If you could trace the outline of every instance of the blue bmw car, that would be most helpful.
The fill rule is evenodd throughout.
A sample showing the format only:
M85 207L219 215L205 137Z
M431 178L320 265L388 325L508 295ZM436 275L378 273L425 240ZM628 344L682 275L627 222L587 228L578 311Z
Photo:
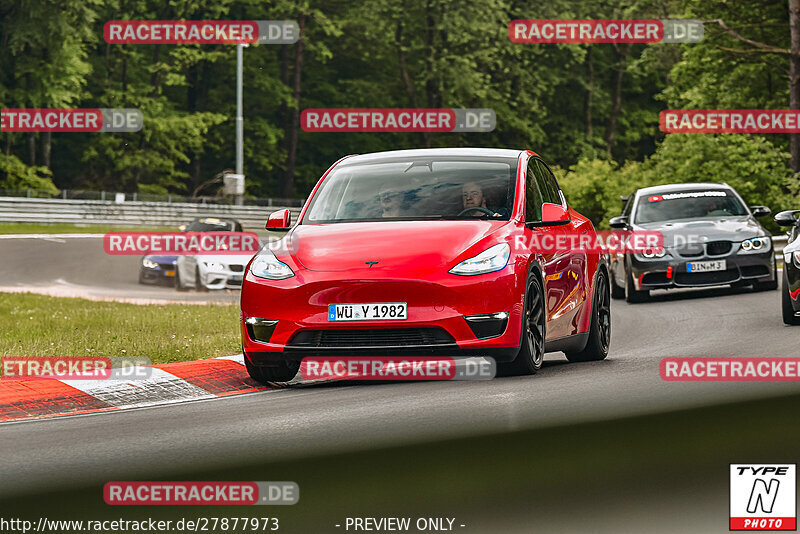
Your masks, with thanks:
M147 255L142 258L139 273L139 284L161 284L173 286L175 282L177 255Z

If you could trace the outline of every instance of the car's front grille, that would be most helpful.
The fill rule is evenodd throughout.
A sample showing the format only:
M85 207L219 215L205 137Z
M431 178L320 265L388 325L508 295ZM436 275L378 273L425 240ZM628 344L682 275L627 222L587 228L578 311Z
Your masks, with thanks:
M230 271L235 272L243 272L244 270L244 266L242 265L241 265L232 264L228 265Z
M167 270L175 270L175 264L174 264L160 263L162 264L158 264L161 269L166 271Z
M228 285L235 286L240 286L242 285L242 281L241 279L237 280L232 279L228 279L227 282Z
M701 272L695 273L679 272L674 274L674 280L676 285L684 285L688 286L697 285L705 285L724 284L733 282L740 278L738 269L729 269L725 271Z
M455 343L454 338L441 328L398 328L396 329L359 329L337 330L307 330L296 333L289 341L288 346L302 348L380 347L401 347L438 345Z
M676 250L679 255L683 257L691 258L703 256L704 252L702 245L698 244L690 244L692 245L687 245L677 248Z
M732 248L732 243L729 241L713 241L707 243L706 246L707 254L713 256L726 254L730 252Z

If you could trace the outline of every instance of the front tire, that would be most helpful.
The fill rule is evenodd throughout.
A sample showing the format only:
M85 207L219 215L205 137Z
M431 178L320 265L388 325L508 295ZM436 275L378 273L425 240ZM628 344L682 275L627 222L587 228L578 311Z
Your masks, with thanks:
M625 288L620 286L616 284L616 279L613 273L608 277L610 278L611 294L611 298L618 300L624 299L626 295L625 292Z
M256 366L251 363L243 351L243 356L247 372L252 379L264 385L271 382L287 382L293 379L296 375L299 369L299 364L290 363L282 359L279 366Z
M785 265L784 265L784 271L782 285L783 283L782 292L782 310L783 322L788 325L800 325L800 317L796 316L791 300L789 283Z
M607 358L611 337L611 321L609 289L604 271L599 271L595 287L591 310L592 316L589 331L589 338L584 349L578 352L565 353L567 358L571 362L599 361Z
M185 292L189 290L188 286L184 285L181 274L181 270L176 266L175 287L177 291Z
M208 292L209 288L202 282L202 278L200 272L199 266L196 266L195 279L195 289L199 292Z
M632 274L628 271L626 275L625 298L627 303L641 303L646 302L649 298L649 290L636 290L633 281Z
M542 284L539 278L535 273L531 272L528 276L522 318L522 328L520 349L515 359L511 362L498 364L498 369L502 375L531 375L536 373L542 366L544 355L544 349L546 326L546 319L544 305L544 294Z
M773 259L773 271L774 275L773 280L765 282L754 282L753 287L755 291L759 291L778 290L777 267L775 259Z

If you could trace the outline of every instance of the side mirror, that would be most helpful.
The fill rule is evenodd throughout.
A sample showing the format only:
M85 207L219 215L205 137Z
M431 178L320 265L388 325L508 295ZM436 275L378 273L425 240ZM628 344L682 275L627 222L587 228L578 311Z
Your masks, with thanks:
M571 221L568 210L562 205L550 203L542 203L542 220L539 222L534 222L526 223L526 226L531 227L553 226L557 226L569 224Z
M291 227L291 213L289 209L284 209L272 213L268 218L265 228L268 230L281 231L288 231Z
M752 212L753 216L758 218L767 216L771 214L770 208L763 206L751 206L750 208Z
M623 203L627 203L630 200L631 196L632 195L620 195L620 199Z
M798 220L797 215L800 214L800 210L789 210L780 212L774 217L774 221L780 226L788 226L790 227L798 224Z
M627 229L629 225L629 220L628 216L624 216L620 215L609 220L610 227L618 229Z

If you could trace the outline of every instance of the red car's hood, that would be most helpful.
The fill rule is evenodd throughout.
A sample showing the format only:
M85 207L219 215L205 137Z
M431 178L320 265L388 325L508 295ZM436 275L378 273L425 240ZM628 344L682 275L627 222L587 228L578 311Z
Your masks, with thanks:
M342 223L315 225L297 225L288 237L291 241L290 248L293 259L306 269L317 271L340 271L362 269L413 269L438 266L451 262L472 245L505 225L509 221L405 221ZM378 262L371 267L365 262Z

